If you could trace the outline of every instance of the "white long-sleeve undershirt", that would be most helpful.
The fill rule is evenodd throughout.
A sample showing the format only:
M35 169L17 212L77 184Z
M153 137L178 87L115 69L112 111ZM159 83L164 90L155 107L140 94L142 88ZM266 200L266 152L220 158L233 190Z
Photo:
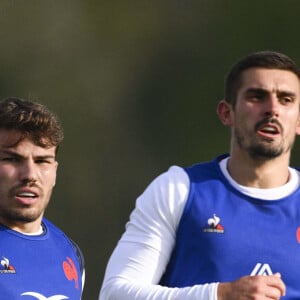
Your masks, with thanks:
M190 183L186 173L181 167L173 166L165 173L156 178L136 201L136 206L130 216L130 220L126 225L126 230L119 241L109 260L98 300L204 300L217 300L217 283L210 283L181 288L171 288L162 286L158 284L168 264L175 242L177 228L188 196ZM259 198L273 200L277 199L278 195L283 196L289 194L299 186L299 174L294 170L290 170L290 180L285 186L274 189L262 190ZM221 164L221 168L224 174L230 181L237 188L250 195L256 194L257 190L239 186L226 171L226 159Z

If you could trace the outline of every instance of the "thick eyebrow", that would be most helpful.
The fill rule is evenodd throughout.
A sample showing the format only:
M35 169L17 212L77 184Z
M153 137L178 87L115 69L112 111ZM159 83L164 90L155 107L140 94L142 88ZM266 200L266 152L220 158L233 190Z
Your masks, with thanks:
M247 95L254 94L262 96L269 94L270 92L269 90L262 88L250 88L245 91L246 96ZM280 97L288 97L295 98L296 96L297 95L293 92L284 90L278 91L277 90L277 95Z
M278 94L280 97L286 96L294 98L296 97L296 94L294 92L284 91L279 91Z
M0 156L1 154L6 155L8 155L17 157L22 158L23 156L11 150L8 150L0 149Z
M40 155L42 156L37 156L33 158L38 160L43 159L49 160L47 159L54 160L55 162L56 158L54 155Z
M264 95L269 93L269 91L265 89L261 88L248 88L245 92L245 94L255 94Z

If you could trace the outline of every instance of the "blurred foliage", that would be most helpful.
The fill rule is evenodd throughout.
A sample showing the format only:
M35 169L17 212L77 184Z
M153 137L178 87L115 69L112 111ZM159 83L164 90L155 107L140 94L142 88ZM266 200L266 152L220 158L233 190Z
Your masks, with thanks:
M123 231L136 198L153 178L173 164L186 165L213 158L220 153L228 151L229 142L227 129L223 128L216 116L216 105L223 95L223 78L228 69L236 59L253 51L269 49L285 52L300 64L299 41L298 37L300 1L255 0L249 1L206 0L190 1L186 0L138 1L85 1L1 0L0 5L0 98L12 95L41 101L58 113L64 126L66 137L59 154L60 166L57 187L46 215L79 243L85 255L87 272L84 300L97 299L107 260ZM297 142L292 162L300 165Z

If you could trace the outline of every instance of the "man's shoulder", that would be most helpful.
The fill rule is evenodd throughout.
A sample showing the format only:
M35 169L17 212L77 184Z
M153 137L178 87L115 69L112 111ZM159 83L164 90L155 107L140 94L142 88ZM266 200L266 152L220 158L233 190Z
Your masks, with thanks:
M197 180L201 180L202 178L206 178L211 176L215 176L219 174L220 173L220 169L219 165L220 161L229 156L227 155L229 154L223 154L218 156L212 160L200 162L191 165L184 168L184 169L187 173L191 181Z
M44 225L46 231L50 231L54 234L61 237L63 239L67 241L71 246L79 262L80 266L81 274L84 270L85 263L83 254L78 244L71 238L62 230L53 223L48 219L47 218L43 218L43 227Z

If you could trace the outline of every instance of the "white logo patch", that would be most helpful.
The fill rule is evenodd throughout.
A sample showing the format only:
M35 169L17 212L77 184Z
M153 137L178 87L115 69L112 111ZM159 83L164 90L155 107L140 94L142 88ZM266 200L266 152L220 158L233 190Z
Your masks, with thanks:
M23 296L31 296L37 299L42 300L58 300L69 299L69 298L63 295L56 295L48 297L48 298L44 296L41 294L34 292L26 292L20 295Z
M250 275L252 276L259 275L272 275L273 273L271 269L269 264L267 264L257 263L253 270L252 271Z

